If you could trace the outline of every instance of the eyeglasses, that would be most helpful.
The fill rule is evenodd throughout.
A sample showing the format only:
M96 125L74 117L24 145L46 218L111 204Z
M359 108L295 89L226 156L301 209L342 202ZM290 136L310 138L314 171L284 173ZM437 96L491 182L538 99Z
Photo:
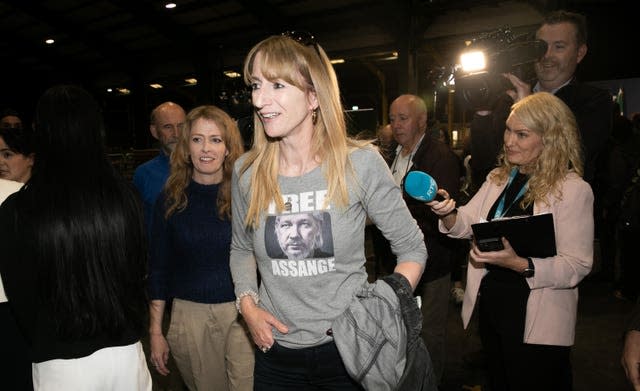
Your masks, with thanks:
M296 30L290 30L282 33L281 35L289 38L299 43L304 46L313 46L313 47L319 56L320 54L317 41L315 39L314 35L306 31Z

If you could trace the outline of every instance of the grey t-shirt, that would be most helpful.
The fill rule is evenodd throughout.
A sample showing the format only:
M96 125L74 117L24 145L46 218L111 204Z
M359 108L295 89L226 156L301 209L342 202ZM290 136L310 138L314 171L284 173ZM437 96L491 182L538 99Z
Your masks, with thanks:
M346 207L339 208L333 205L323 209L327 186L321 166L299 177L279 177L279 186L287 209L278 215L273 204L265 214L256 230L247 229L244 224L249 202L251 168L239 178L238 171L244 160L244 155L235 164L232 181L232 222L233 230L230 265L237 295L248 290L257 290L256 264L262 281L259 289L260 305L289 327L287 335L274 330L274 337L279 344L291 348L301 348L319 345L330 341L331 337L326 334L333 321L349 304L357 288L367 281L364 234L367 215L390 241L399 262L413 261L425 264L427 256L422 233L407 208L400 189L395 183L387 165L379 153L372 148L361 148L349 153L356 178L347 171L349 201Z

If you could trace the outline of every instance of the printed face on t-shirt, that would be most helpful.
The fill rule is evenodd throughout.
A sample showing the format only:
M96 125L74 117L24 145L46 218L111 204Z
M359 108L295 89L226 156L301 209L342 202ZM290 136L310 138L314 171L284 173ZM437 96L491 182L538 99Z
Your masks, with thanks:
M277 211L274 204L270 205L269 212L265 222L264 240L267 254L271 259L271 272L276 276L292 278L316 276L335 271L335 264L331 217L324 202L327 190L307 192L284 194L285 210Z
M301 213L303 214L286 215L276 216L274 226L279 245L284 254L290 259L301 259L308 258L312 255L314 250L320 248L322 244L322 223L320 214L316 213Z

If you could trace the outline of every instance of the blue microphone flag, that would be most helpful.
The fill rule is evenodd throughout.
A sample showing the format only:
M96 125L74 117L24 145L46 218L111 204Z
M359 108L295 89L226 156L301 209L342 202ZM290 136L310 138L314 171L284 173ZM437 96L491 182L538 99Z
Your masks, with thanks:
M427 173L419 171L410 171L407 175L404 181L404 187L406 192L412 197L420 201L429 202L436 198L438 188L435 180Z

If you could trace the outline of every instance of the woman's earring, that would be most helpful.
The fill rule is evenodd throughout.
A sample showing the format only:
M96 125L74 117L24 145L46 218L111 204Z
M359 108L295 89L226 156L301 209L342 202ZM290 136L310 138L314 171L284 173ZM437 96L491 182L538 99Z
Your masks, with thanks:
M318 109L316 108L312 110L312 122L314 126L317 122L317 111Z

